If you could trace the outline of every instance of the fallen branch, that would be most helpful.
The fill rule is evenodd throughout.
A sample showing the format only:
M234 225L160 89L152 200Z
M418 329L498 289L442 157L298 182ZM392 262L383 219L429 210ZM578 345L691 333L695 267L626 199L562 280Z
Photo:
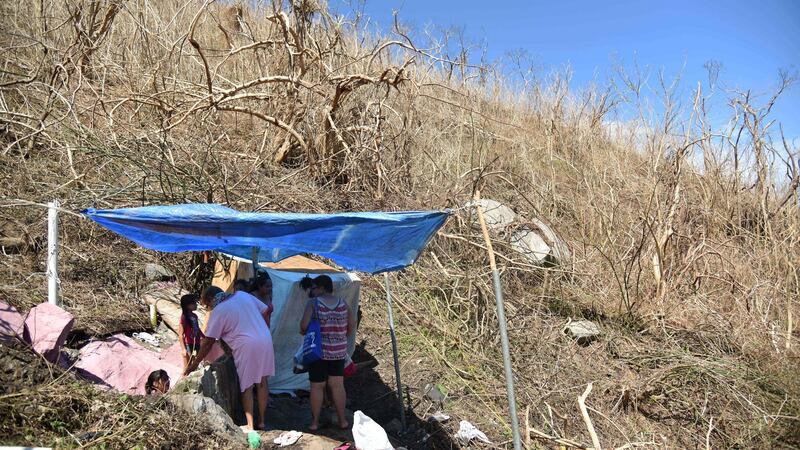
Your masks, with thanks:
M594 448L598 450L601 450L602 448L600 444L599 439L596 433L592 422L589 416L588 411L585 404L585 400L591 392L593 383L592 385L591 381L582 395L578 397L578 404L589 433L591 437Z

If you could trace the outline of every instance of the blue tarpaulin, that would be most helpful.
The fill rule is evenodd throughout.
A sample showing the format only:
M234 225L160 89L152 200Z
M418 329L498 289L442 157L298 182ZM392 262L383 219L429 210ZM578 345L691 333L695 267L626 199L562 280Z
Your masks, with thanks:
M154 206L108 210L85 209L83 215L146 248L166 252L201 251L218 251L250 260L254 246L259 248L259 262L276 262L294 255L308 253L329 258L345 269L374 273L397 270L414 263L432 236L443 224L448 216L448 212L364 212L325 214L274 213L255 213L241 212L218 204L183 204L167 206Z

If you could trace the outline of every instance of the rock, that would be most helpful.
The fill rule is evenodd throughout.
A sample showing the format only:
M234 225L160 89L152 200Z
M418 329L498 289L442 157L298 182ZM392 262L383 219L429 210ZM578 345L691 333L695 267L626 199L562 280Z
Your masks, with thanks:
M213 399L237 423L242 423L244 420L244 412L241 403L241 399L238 375L235 366L232 356L226 355L211 363L201 378L200 392L204 395ZM257 417L257 408L254 409L255 414Z
M167 396L168 400L179 408L191 413L198 414L206 418L208 422L216 431L227 434L243 442L245 441L245 435L226 412L212 399L199 394L172 394Z
M527 227L522 227L511 235L510 242L512 248L523 255L527 259L531 262L537 264L544 264L550 262L551 248L539 234Z
M202 389L201 385L203 376L205 375L206 370L205 368L200 370L196 370L188 375L180 379L173 387L171 391L178 394L202 394Z
M0 342L9 342L17 339L25 341L25 318L12 306L0 301Z
M481 199L477 201L470 201L465 205L471 207L480 206L488 229L495 230L500 230L512 224L515 220L517 216L515 212L510 208L497 201L489 199ZM478 224L477 214L475 217L475 223Z
M594 323L590 321L584 320L575 321L569 320L564 328L563 332L576 340L579 345L588 345L592 342L597 339L601 332L598 326Z
M144 269L145 277L147 281L151 282L158 281L173 281L176 277L169 270L158 264L150 263L146 263Z
M554 263L561 264L567 264L571 263L572 257L569 247L563 239L550 227L538 219L534 218L530 221L541 233L547 242L551 249L551 257L555 259Z
M27 333L26 341L30 342L36 352L52 363L56 363L59 358L60 350L72 328L74 321L73 316L58 306L48 303L41 303L30 310L25 320L25 326Z

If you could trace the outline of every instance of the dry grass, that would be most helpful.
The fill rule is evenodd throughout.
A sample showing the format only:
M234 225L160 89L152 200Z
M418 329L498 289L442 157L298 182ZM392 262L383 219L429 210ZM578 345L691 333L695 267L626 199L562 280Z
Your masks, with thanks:
M800 221L797 150L784 143L777 128L767 129L773 100L727 91L735 115L725 129L711 129L705 105L708 87L698 88L691 99L680 99L668 81L656 88L666 107L650 112L631 94L649 86L626 73L607 89L573 93L562 76L516 88L486 67L448 56L448 47L414 43L398 28L392 36L370 35L359 22L332 16L321 6L301 11L268 6L232 15L216 3L185 2L44 1L2 3L0 103L3 236L23 236L27 248L2 258L2 295L23 308L43 300L44 209L30 205L59 197L67 210L178 202L221 202L245 210L308 211L428 209L462 205L479 184L486 195L511 204L523 215L548 221L570 244L575 257L572 266L555 270L530 265L496 236L506 294L520 410L530 409L530 425L551 435L590 443L575 401L590 381L595 385L587 403L603 446L629 444L673 447L798 446L797 338L789 317L800 295ZM434 380L449 388L453 413L480 425L498 442L509 436L491 284L480 237L466 211L457 213L417 264L397 276L400 341L407 383L417 389ZM143 326L144 312L134 301L141 261L159 259L185 275L192 271L185 261L140 250L77 218L63 214L64 303L77 314L78 326L100 335L115 328L121 316L129 327ZM597 319L605 333L600 342L584 349L567 340L560 331L568 317ZM366 283L366 323L376 335L384 327L381 285ZM643 111L630 127L613 125L619 107ZM374 343L376 355L390 362L387 347ZM414 389L419 415L429 406ZM777 94L791 84L792 77L784 75Z

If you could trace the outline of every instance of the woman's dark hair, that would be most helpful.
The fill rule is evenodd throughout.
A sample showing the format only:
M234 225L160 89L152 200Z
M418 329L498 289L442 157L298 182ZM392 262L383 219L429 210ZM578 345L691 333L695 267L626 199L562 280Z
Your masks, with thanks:
M198 302L198 298L196 294L186 294L181 297L180 302L181 310L185 313L183 314L187 313L187 307L192 304L196 304Z
M180 304L182 312L182 316L186 324L192 324L190 317L191 311L187 309L189 305L193 304L197 304L198 298L196 294L184 294L180 300Z
M299 282L299 286L304 290L308 290L313 287L313 279L308 276L304 276Z
M250 291L256 291L269 282L271 283L271 279L266 272L261 272L253 281L250 287Z
M234 291L246 291L248 287L248 282L245 280L241 279L237 279L234 283Z
M147 395L151 395L154 390L154 386L156 382L161 381L165 381L169 380L169 376L165 370L162 369L151 372L146 382L145 389Z
M320 287L327 293L333 293L333 284L332 280L329 276L325 275L321 275L314 278L313 282L314 286Z
M216 294L224 292L222 289L216 286L211 286L207 288L206 288L204 292L202 297L204 301L209 301L213 300L213 299Z

